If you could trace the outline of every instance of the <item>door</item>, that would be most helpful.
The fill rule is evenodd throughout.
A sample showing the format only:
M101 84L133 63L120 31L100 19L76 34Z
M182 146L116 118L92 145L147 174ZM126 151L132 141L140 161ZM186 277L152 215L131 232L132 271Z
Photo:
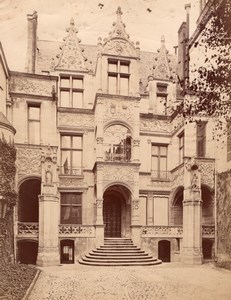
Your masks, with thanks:
M161 241L159 241L158 246L158 258L164 262L170 262L171 243L169 242L171 241L163 240Z
M110 198L112 199L106 199L104 200L103 213L104 217L105 233L105 237L121 237L121 203L120 199L116 199Z
M62 240L61 243L61 263L65 264L74 263L74 241L72 240Z

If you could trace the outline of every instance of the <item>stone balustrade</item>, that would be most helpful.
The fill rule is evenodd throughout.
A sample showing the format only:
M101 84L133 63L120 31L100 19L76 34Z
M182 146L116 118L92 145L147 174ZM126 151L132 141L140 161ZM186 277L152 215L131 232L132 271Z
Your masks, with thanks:
M60 224L59 227L59 236L62 237L95 237L95 227L92 225L83 225L65 224Z
M31 222L18 222L18 237L25 237L23 236L30 237L36 237L37 239L39 232L39 223Z

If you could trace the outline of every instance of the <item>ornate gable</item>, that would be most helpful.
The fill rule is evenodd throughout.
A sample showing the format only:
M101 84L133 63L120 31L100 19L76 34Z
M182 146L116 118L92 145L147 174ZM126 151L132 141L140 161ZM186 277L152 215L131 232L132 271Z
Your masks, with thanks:
M154 65L153 70L154 68L153 74L155 78L160 79L168 80L171 79L172 74L171 73L171 69L169 65L170 60L168 58L168 51L165 47L165 38L163 35L161 38L161 47L158 51L158 55L156 59L156 63Z
M122 14L123 14L120 7L119 6L116 12L117 16L117 20L113 23L113 27L111 32L109 33L109 37L104 39L102 43L102 41L101 37L100 39L99 37L98 44L99 53L110 54L120 56L126 56L139 57L140 51L139 46L139 42L136 42L136 47L135 47L133 42L130 41L129 36L126 32L125 27L126 27L124 23L122 21Z
M64 41L60 48L60 54L57 55L58 62L56 64L54 59L52 64L51 69L56 70L56 69L69 70L79 71L82 70L88 70L86 63L87 59L82 55L83 50L81 49L80 44L81 40L77 37L78 30L75 27L74 20L73 17L70 21L70 27L65 30L68 32L68 36L63 39Z

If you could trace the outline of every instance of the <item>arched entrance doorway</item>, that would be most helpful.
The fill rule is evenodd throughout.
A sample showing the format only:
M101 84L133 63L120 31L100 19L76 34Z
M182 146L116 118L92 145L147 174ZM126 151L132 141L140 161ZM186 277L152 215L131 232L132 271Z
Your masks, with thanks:
M170 262L171 245L170 241L166 240L162 240L158 242L158 258L164 262Z
M18 215L18 220L21 222L38 222L39 220L39 203L38 196L40 195L41 191L41 181L38 179L28 179L21 184L19 190L19 194Z
M213 255L212 256L213 248L213 241L208 239L207 241L207 239L203 239L202 242L202 243L203 259L206 260L211 260Z
M114 185L107 189L104 194L103 199L104 197L103 208L103 216L105 228L104 229L104 233L105 237L126 237L130 236L131 214L131 208L130 193L128 189L122 186L118 185Z

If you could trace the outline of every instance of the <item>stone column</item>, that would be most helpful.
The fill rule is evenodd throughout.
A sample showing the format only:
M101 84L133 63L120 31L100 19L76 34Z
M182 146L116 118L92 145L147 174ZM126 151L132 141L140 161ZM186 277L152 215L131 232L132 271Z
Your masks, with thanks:
M42 179L41 194L39 198L39 245L37 261L37 266L45 266L58 265L60 261L59 248L58 242L59 226L58 222L59 218L60 209L59 208L59 199L57 195L58 176L57 171L57 147L47 147L46 151L42 151L41 160Z
M202 223L201 225L202 217L202 208L201 191L200 174L198 166L193 159L188 159L185 163L184 193L183 208L183 241L182 258L183 262L191 264L202 264Z
M103 188L102 184L103 180L103 166L98 164L97 167L97 190L96 209L96 246L99 246L103 244L104 240L104 232L103 213Z

